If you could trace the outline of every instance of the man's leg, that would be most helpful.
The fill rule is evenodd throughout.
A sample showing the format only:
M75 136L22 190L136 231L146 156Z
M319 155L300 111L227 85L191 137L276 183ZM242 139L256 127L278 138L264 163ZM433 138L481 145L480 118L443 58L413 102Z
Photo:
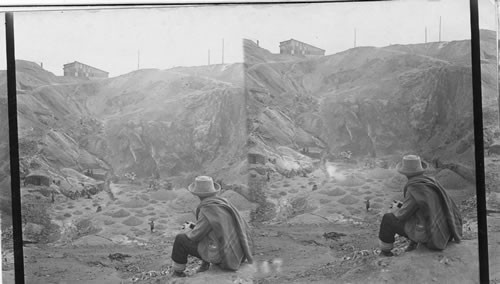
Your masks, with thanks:
M172 257L173 263L174 275L179 276L184 276L183 272L186 266L187 262L188 255L191 255L201 259L201 257L197 250L198 243L191 240L184 234L178 234L175 239L172 251L171 259Z
M392 256L391 250L392 250L395 239L395 234L406 237L406 233L404 231L404 223L397 219L393 213L387 213L383 216L379 232L380 247L382 251L381 253L386 256Z

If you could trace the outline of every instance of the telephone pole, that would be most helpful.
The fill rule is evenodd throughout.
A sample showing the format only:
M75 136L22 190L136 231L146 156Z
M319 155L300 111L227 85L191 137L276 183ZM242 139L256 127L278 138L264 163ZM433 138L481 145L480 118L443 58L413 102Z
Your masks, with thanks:
M138 54L137 65L137 70L139 70L140 66L140 50L138 50Z
M222 64L224 64L224 39L222 39Z
M356 27L354 30L354 47L356 47Z
M441 17L440 15L439 22L439 42L441 42Z
M210 65L210 49L208 49L208 65Z
M425 43L427 43L427 27L425 27Z

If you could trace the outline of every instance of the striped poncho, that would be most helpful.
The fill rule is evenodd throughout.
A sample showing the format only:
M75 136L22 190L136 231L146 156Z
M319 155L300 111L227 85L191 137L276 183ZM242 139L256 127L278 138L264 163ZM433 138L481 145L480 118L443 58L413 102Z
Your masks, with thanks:
M417 215L424 216L425 220L428 239L426 243L427 248L443 250L451 239L460 242L462 235L462 219L459 211L455 203L447 194L445 190L435 179L424 176L410 178L404 189L404 196L411 195L417 203L419 209L416 214L407 221L405 227L405 231L411 240L416 228L411 227L417 222L413 222L412 218L418 218Z
M203 200L197 208L196 213L197 219L200 213L207 219L211 226L218 246L221 259L220 267L226 269L233 270L237 270L245 260L252 264L253 259L252 252L252 247L253 243L247 222L241 217L237 209L224 198L218 197L210 197Z

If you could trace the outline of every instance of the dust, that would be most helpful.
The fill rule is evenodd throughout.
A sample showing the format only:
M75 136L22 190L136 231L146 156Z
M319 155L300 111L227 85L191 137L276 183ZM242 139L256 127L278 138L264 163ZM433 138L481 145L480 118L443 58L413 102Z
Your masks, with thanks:
M326 166L327 172L330 178L332 178L338 181L343 181L346 179L345 175L340 172L337 172L337 167L331 164L327 163L326 162Z

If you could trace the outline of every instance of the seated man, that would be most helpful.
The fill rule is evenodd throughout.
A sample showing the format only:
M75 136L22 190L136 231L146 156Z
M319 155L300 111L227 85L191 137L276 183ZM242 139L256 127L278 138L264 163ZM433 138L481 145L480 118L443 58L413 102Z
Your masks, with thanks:
M185 234L178 234L175 239L172 252L173 267L174 271L173 275L179 277L185 277L184 268L185 270L188 254L202 259L203 263L197 272L202 272L208 270L211 263L218 264L220 268L236 271L245 260L252 264L253 259L252 252L252 241L247 223L240 215L237 209L224 198L215 196L220 190L220 185L214 183L211 177L203 176L199 176L195 180L188 188L191 193L199 197L201 201L196 210L196 215L197 221L193 230Z
M424 171L419 157L414 155L408 155L403 158L402 164L398 168L398 172L406 176L408 180L403 190L405 198L400 207L396 206L388 213L384 215L380 226L379 237L381 251L381 255L386 256L393 256L392 250L395 239L395 234L406 237L410 239L410 244L406 250L407 252L415 249L419 243L425 244L429 249L442 250L446 247L447 243L453 239L459 243L462 236L462 219L455 203L447 194L444 188L434 179L423 175Z

